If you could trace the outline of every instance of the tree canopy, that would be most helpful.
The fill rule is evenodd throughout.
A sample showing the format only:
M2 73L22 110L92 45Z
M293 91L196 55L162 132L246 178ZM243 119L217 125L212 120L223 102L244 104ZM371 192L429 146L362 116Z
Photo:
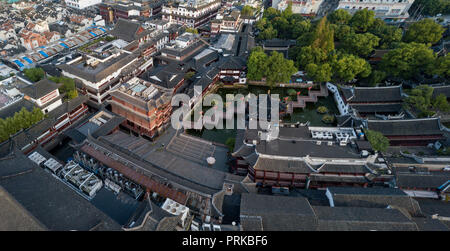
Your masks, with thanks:
M358 77L364 78L369 76L371 72L371 67L367 61L354 55L350 54L341 54L338 59L333 62L333 69L336 81L341 82L348 82Z
M362 9L355 12L350 21L351 26L355 28L356 31L361 32L366 32L372 26L375 21L375 12L366 9Z
M275 84L281 82L288 82L290 78L297 70L292 60L285 59L282 53L274 52L269 56L263 51L261 47L255 47L250 54L247 66L248 67L247 78L251 80L260 80L265 77L267 82L270 87L274 87Z
M343 39L343 47L347 52L348 53L353 53L358 55L362 57L366 57L370 55L370 54L379 44L380 38L370 33L356 34L354 33L349 35Z
M419 112L419 117L428 117L434 115L436 111L440 110L441 111L446 112L450 111L450 106L447 100L445 95L441 94L434 98L433 97L433 93L434 89L430 86L426 85L420 85L413 89L412 88L410 95L406 99L406 104L409 108L413 108Z
M412 15L417 12L417 11L420 7L420 13L423 15L436 16L434 15L441 14L446 15L450 14L450 1L446 0L415 0L409 11L410 15Z
M347 11L343 9L339 9L328 15L328 17L329 21L334 24L347 25L350 21L352 19L352 15Z
M247 78L251 80L261 80L265 75L266 70L267 72L267 62L268 56L264 52L262 48L260 47L255 47L252 51L249 57L247 65Z
M401 43L398 48L392 50L383 56L381 63L381 68L386 72L396 77L401 77L405 79L411 79L414 75L422 73L430 74L433 70L433 66L436 60L436 56L432 50L423 44L412 42L414 43Z
M30 69L25 69L23 72L26 77L30 80L34 82L38 82L39 81L45 77L45 73L43 69L41 68L28 68Z
M431 19L424 19L419 21L412 24L407 30L403 39L406 42L412 42L428 44L434 44L438 42L442 37L443 33L446 30L442 26Z
M382 152L386 151L389 146L389 140L381 133L376 131L370 130L366 130L366 136L371 145L373 149L377 151Z
M75 84L74 80L70 78L62 76L58 77L49 77L49 79L56 83L57 83L61 84L59 88L60 93L66 95L66 99L70 100L78 96L78 93Z
M15 113L14 116L4 119L0 119L0 142L7 140L10 136L14 134L23 129L26 129L30 127L34 124L40 121L44 118L44 114L42 112L39 108L34 108L30 113L24 106L20 111Z
M435 68L434 69L434 73L444 78L449 79L450 79L450 56L448 55L444 56L437 59Z
M252 7L248 5L245 5L241 11L241 15L244 16L253 16L253 13L254 11Z
M294 62L291 60L285 59L282 53L279 53L274 51L268 59L267 62L267 66L265 75L267 83L270 87L274 87L276 83L284 82L288 82L291 76L296 72L297 72L297 68L294 66Z

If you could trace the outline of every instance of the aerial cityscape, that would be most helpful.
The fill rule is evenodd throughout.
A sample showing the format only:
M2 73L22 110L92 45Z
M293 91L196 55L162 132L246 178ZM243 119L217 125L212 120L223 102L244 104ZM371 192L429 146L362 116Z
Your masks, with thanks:
M21 0L0 0L0 231L185 231L190 233L180 246L202 245L212 247L228 240L193 240L194 232L291 231L450 231L450 22L450 0ZM272 240L250 235L241 245L265 245Z

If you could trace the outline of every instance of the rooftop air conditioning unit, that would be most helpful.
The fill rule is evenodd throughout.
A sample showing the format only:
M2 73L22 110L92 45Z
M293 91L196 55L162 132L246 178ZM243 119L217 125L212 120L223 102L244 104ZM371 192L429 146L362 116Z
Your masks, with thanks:
M321 145L322 142L321 141L317 141L316 144L317 145Z
M327 144L328 146L332 146L333 144L332 140L331 142L330 140Z

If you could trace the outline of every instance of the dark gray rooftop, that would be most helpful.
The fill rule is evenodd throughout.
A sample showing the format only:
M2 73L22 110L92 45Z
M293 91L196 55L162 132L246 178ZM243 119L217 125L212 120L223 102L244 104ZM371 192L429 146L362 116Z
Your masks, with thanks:
M363 102L361 103L372 102L401 102L402 99L401 94L402 91L401 86L393 86L391 87L356 87L342 88L342 92L344 97L348 102L354 103Z
M420 119L398 120L368 120L368 129L380 132L386 136L404 136L427 135L442 135L443 133L441 130L439 118L427 118L425 119Z
M58 89L58 85L52 81L46 78L43 79L37 82L32 85L29 85L21 89L22 92L27 95L34 99L38 99L44 96L57 89Z
M356 207L358 208L350 207L332 207L315 206L313 209L315 214L318 218L318 231L373 231L371 230L379 231L418 231L418 226L398 210L394 209L366 208Z
M6 168L18 168L17 175L4 179L0 179L0 185L12 196L27 210L50 230L88 230L101 224L97 229L110 230L120 230L121 226L108 217L66 185L54 177L49 173L40 168L20 152L16 150L14 158L0 160L0 169ZM31 171L25 172L20 172L19 168L27 168Z

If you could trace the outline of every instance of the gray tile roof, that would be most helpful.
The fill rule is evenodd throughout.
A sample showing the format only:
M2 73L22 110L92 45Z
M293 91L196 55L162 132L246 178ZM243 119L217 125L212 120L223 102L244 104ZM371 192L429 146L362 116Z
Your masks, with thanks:
M368 120L368 129L380 132L386 136L404 136L427 135L442 135L443 133L441 130L439 118L428 118L424 119L397 120Z
M305 161L295 160L276 159L263 157L259 157L256 162L256 164L252 167L256 170L272 171L279 172L290 172L307 174L315 171L314 170L314 169L308 165Z
M401 93L402 91L401 86L394 86L390 87L343 87L342 90L344 98L348 101L353 103L360 102L398 102L402 100Z
M5 190L0 186L0 205L1 203L0 212L0 231L37 231L46 230L45 226L44 226L19 203Z
M353 207L332 207L314 206L313 208L314 212L318 219L318 231L370 231L374 230L379 231L418 231L418 226L398 210L394 209L369 208Z
M31 172L19 173L15 176L4 179L0 179L0 185L24 207L28 211L50 230L88 230L101 223L100 229L107 230L120 230L121 226L111 219L66 185L41 168L38 168L35 164L19 151L16 150L14 158L0 160L0 170L6 167L15 167L19 169L25 167L30 168Z
M407 195L399 189L381 188L343 188L331 187L329 189L333 197L334 205L338 207L362 207L381 208L385 208L388 206L393 206L405 209L412 215L422 215L419 204L412 198Z
M58 89L58 85L52 81L46 78L43 79L37 82L32 85L27 86L21 89L22 92L27 95L34 99L38 99L44 96L57 89Z
M135 22L130 20L119 18L113 29L110 32L110 34L120 39L122 39L128 42L131 42L138 39L144 35L148 33L148 31L147 30L141 33L137 33L139 29L142 26L137 22Z
M261 218L262 230L267 231L288 231L315 230L317 226L317 222L311 206L306 198L300 197L292 197L276 196L252 194L242 194L241 199L241 207L240 214L241 224L244 231L249 230L260 230L259 220L254 218Z
M442 185L450 179L450 174L446 175L421 174L420 174L397 173L396 178L396 183L398 187L406 189L407 188L413 188L428 189L428 188L432 189L436 189Z

